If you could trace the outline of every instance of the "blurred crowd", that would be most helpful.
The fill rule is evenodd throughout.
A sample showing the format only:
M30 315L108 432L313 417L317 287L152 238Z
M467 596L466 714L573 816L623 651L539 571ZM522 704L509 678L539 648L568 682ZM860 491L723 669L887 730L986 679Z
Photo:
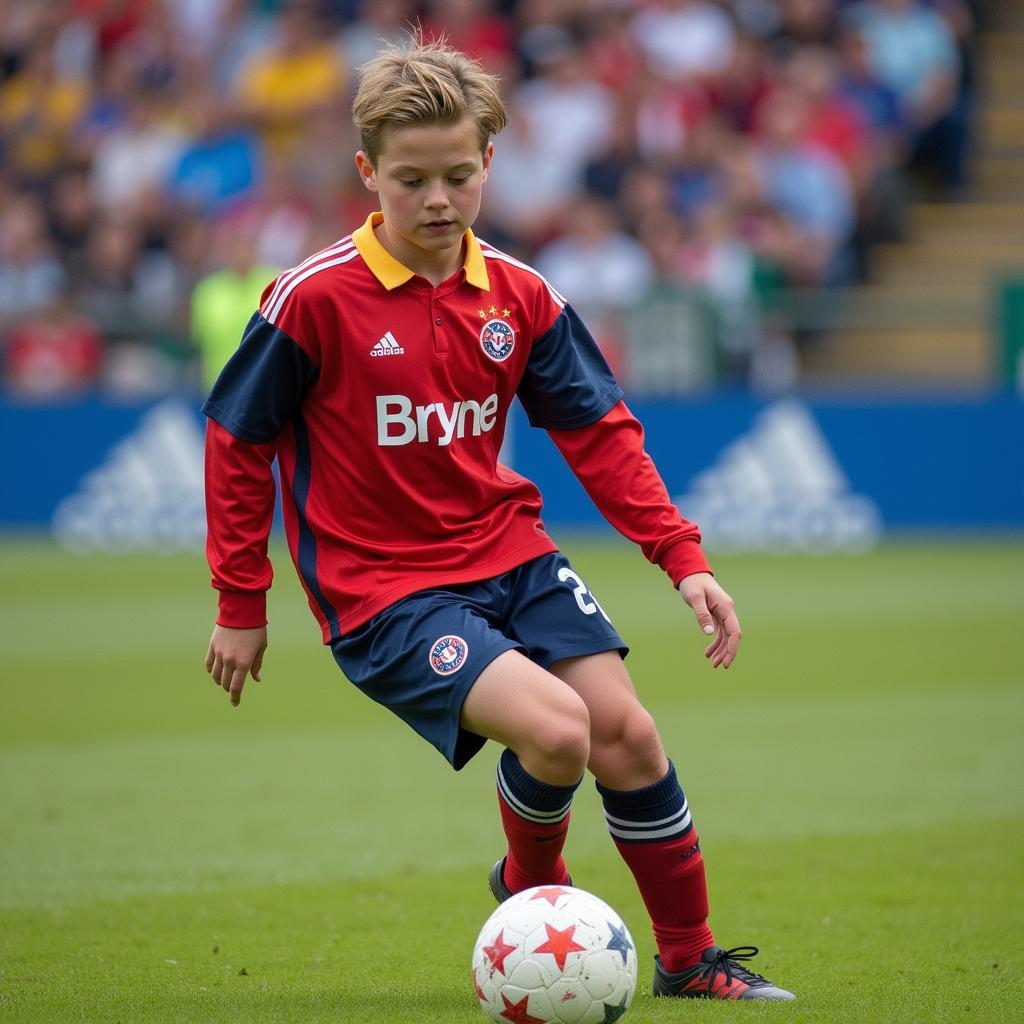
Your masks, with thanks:
M22 396L45 397L95 390L129 396L208 388L272 276L356 227L374 205L352 166L358 143L348 115L359 68L385 40L400 41L414 24L477 57L500 77L513 122L499 138L477 234L536 265L585 316L621 376L639 390L683 389L721 378L786 380L794 333L771 316L774 301L793 289L822 291L869 278L872 245L901 237L907 195L919 190L954 202L966 189L978 10L962 0L318 0L0 0L0 354L7 389Z

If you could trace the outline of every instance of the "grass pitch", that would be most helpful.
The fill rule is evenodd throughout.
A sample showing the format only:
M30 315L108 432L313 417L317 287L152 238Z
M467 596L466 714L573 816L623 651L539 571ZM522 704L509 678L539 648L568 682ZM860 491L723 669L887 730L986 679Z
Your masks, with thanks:
M280 550L263 684L250 684L237 711L201 668L214 607L201 557L70 558L39 542L0 547L0 1021L480 1022L467 967L477 930L492 908L484 876L503 846L493 796L493 746L457 777L428 746L346 684L338 673ZM754 943L763 949L753 966L799 994L798 1004L746 1005L654 1001L648 994L652 945L642 905L606 834L592 786L581 788L567 852L575 879L620 910L640 947L641 989L625 1021L953 1021L1024 1021L1024 741L1024 651L1024 546L1009 544L891 546L863 558L716 558L719 577L737 599L745 632L742 656L730 672L712 672L700 656L704 639L666 581L628 546L571 542L564 548L634 649L628 664L679 768L708 860L715 934L723 945Z

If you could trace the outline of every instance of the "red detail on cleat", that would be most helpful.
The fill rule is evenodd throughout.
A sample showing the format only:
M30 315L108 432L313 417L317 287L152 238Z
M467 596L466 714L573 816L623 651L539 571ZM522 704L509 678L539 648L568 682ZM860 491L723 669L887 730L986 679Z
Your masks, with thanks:
M498 1015L513 1024L545 1024L544 1019L532 1016L528 1011L528 995L520 1001L514 1004L502 993L502 999L505 1004L505 1009Z
M504 966L505 960L509 955L516 950L516 946L505 943L502 928L496 937L492 945L484 947L483 952L489 963L489 974L491 978L496 970L503 975L505 974Z
M573 937L576 927L575 923L564 930L555 929L549 924L545 922L545 927L548 937L548 941L542 944L531 952L536 953L547 952L553 955L559 970L564 970L567 957L569 953L577 951L584 951L586 947L580 945L574 941Z
M713 997L732 1000L738 998L749 986L738 979L734 978L727 982L725 974L717 971L711 980L704 976L698 976L690 980L682 989L686 992L706 992Z

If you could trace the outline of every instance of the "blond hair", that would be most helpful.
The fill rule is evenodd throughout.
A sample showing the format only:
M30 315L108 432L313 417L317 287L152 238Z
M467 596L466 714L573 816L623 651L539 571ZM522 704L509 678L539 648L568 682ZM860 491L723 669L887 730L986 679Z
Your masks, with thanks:
M499 94L498 79L484 70L480 63L446 44L444 40L425 42L417 29L403 46L391 44L360 68L361 81L352 106L353 121L360 135L362 148L372 163L376 163L387 131L396 128L429 124L452 124L470 116L479 131L481 150L485 150L491 136L501 131L508 122L508 114Z

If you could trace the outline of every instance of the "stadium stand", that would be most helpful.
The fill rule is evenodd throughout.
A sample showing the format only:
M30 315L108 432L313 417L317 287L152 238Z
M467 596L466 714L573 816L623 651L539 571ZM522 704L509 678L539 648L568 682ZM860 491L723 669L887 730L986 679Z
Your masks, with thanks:
M240 232L247 240L246 264L272 273L350 230L371 205L350 164L357 145L346 112L360 61L416 23L472 53L502 76L514 123L502 137L478 233L519 256L543 263L562 289L580 266L611 258L619 272L606 282L611 302L579 294L599 338L626 383L638 390L702 391L724 382L776 393L802 382L896 382L905 387L982 387L993 382L997 360L988 326L996 281L1022 266L1024 119L1017 78L1024 49L1024 23L1015 0L984 4L958 0L567 0L431 0L299 0L56 0L44 4L2 0L0 10L0 348L7 390L22 396L99 393L134 396L200 391L211 372L208 321L193 323L196 287L230 266ZM921 62L908 68L891 40L913 29Z

